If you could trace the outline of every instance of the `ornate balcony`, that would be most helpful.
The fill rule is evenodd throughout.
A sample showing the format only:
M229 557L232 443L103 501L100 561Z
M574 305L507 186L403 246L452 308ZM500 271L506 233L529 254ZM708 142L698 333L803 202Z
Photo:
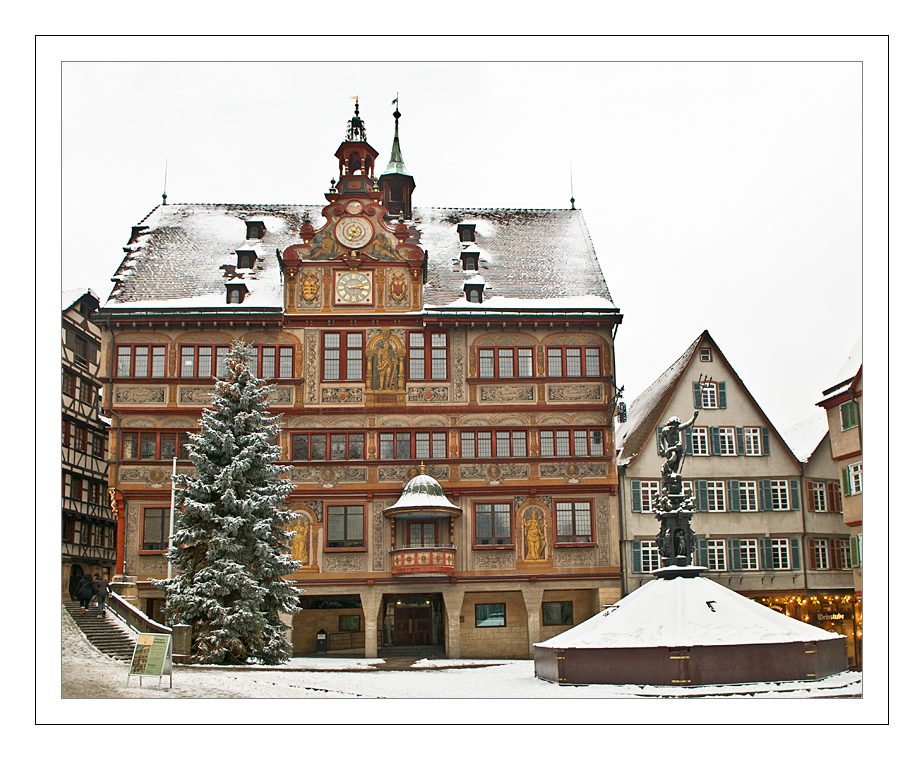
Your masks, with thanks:
M449 547L431 547L429 548L400 548L390 550L392 575L447 575L455 572L455 548Z

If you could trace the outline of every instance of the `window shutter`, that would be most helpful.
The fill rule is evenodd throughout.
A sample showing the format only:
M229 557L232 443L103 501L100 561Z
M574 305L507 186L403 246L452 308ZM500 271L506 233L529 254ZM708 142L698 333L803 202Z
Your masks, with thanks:
M717 383L718 391L718 400L719 408L727 408L726 399L726 385L725 381L721 381Z
M696 506L696 511L708 511L708 499L707 480L695 480Z
M829 511L840 513L842 512L842 508L839 485L833 481L826 482L827 493L828 497Z
M637 574L642 572L641 551L641 541L631 541L632 561L632 572Z
M702 409L702 395L701 384L698 382L693 382L694 408L697 409Z
M809 480L806 480L806 511L811 512L815 512L815 501L814 496L813 481Z
M656 426L656 447L660 456L660 448L661 434L664 426Z
M744 435L744 431L743 427L735 427L736 443L736 452L739 456L745 454Z
M729 567L731 571L741 571L740 540L741 539L730 539L729 544L730 549L729 552Z
M812 538L808 539L807 552L808 552L807 559L807 565L809 570L816 570L817 568L815 550L815 539Z
M703 567L708 567L708 558L707 539L695 538L694 559L694 564Z
M640 481L636 480L631 480L631 512L641 512L641 490Z
M690 428L685 428L682 433L683 437L683 450L686 455L692 454L692 432Z
M771 481L768 479L759 480L758 487L758 507L759 511L772 511Z
M845 496L849 496L852 495L850 472L848 467L844 467L841 471L843 484L842 491Z
M772 546L769 538L759 538L758 541L759 545L760 561L762 570L773 570Z
M761 455L765 456L769 456L770 452L769 439L769 429L761 426Z
M789 493L790 499L789 508L793 511L799 511L801 507L800 502L800 491L799 482L796 478L789 481Z
M710 455L718 455L720 451L720 444L719 431L718 427L709 427L708 429L710 441Z
M850 564L851 568L858 568L862 567L861 546L860 535L850 536Z
M736 512L740 512L740 499L739 480L728 480L728 505L729 511Z
M839 538L832 541L832 563L833 569L838 570L844 569L842 565L842 555L841 551L842 547L842 542Z
M801 569L800 548L799 540L794 538L790 540L791 569L796 570Z

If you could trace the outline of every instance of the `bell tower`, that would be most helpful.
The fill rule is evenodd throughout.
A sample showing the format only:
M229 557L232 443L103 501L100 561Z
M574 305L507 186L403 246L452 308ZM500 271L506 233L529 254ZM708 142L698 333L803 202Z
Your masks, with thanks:
M413 176L408 173L402 156L399 140L399 119L401 115L398 109L396 97L394 102L396 108L393 114L395 121L395 130L393 144L390 159L385 171L380 178L379 184L384 196L383 204L387 209L386 216L410 219L412 215L411 195L415 187Z
M354 96L355 104L354 116L349 120L345 138L335 154L339 161L340 177L335 184L336 192L342 195L366 195L375 192L374 163L378 154L366 141L366 132L363 120L359 114L358 96Z

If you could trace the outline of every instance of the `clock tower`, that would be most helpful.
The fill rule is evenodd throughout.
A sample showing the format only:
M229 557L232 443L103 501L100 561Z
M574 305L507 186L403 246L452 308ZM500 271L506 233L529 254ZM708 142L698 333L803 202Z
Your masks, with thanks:
M395 129L391 156L385 171L380 178L379 184L384 196L383 203L386 207L388 216L406 219L412 218L411 195L416 185L413 176L408 173L404 163L399 141L398 122L401 115L397 108L397 97L394 102L396 106L393 114L395 121Z
M367 194L377 190L374 177L374 163L378 153L366 141L366 132L363 120L359 114L358 97L354 97L355 105L354 115L348 123L345 139L335 153L339 161L340 176L335 185L336 191L342 195Z

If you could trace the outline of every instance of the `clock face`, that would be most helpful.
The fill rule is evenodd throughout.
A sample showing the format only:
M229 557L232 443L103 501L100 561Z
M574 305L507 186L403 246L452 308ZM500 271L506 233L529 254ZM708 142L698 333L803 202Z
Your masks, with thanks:
M338 303L356 304L363 303L371 303L372 283L370 275L364 272L352 271L338 274L336 286L336 299Z
M363 217L348 217L339 221L335 229L335 235L338 241L347 248L356 249L363 247L372 239L373 233L373 228L371 223Z

